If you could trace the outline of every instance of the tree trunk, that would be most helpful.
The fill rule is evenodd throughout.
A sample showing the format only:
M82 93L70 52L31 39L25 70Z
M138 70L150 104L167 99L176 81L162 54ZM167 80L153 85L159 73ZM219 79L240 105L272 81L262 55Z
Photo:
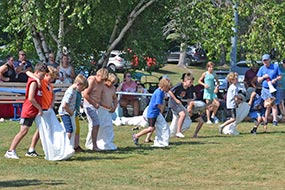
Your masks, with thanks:
M157 0L151 0L147 2L143 1L139 1L139 2L132 12L130 13L128 17L128 21L124 27L122 29L119 34L117 38L114 37L114 39L110 44L102 58L98 61L98 65L101 65L102 63L102 67L106 67L107 63L106 59L108 59L109 55L111 52L122 39L125 35L126 33L131 27L138 16L148 7ZM116 22L115 25L117 24Z

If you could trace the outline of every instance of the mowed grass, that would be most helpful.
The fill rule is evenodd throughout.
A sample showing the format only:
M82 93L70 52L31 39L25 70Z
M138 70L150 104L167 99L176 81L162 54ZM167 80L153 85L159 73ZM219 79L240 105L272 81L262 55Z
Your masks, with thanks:
M168 189L212 189L234 189L238 190L243 189L251 190L284 189L285 185L285 165L284 161L285 151L285 125L280 123L278 127L269 126L268 133L263 133L261 128L256 136L248 134L254 123L242 123L238 125L239 136L218 135L218 124L210 125L204 125L199 134L200 138L194 139L190 138L192 135L197 123L192 123L191 127L185 134L185 139L170 138L170 147L164 148L153 148L148 144L144 144L142 138L138 147L133 145L131 137L133 126L114 127L115 135L115 143L118 147L118 151L108 152L87 152L75 154L69 161L45 161L40 143L37 146L37 150L42 156L37 158L28 158L24 156L30 144L33 133L36 128L34 124L27 135L19 145L17 149L19 160L13 160L4 158L5 151L9 148L12 139L19 130L18 122L6 121L0 124L1 137L0 142L0 189L102 189L106 190L119 189L141 190L149 189L153 190ZM179 81L181 74L184 70L173 65L169 65L152 75L159 76L165 73L170 76L174 84ZM81 146L84 147L85 139L87 132L87 121L81 121ZM192 68L195 78L199 77L204 68Z
M42 156L37 158L28 158L24 155L30 143L35 127L33 125L30 131L17 148L17 152L20 158L18 161L4 158L5 152L8 148L14 135L18 132L19 126L16 122L7 121L0 124L1 135L0 160L0 188L35 189L131 189L254 189L284 189L285 183L284 145L285 125L281 124L277 127L269 127L269 132L255 135L248 134L253 123L242 123L237 127L241 133L240 136L218 135L218 125L204 125L200 133L200 138L196 139L190 138L197 123L192 124L191 128L186 133L186 139L171 138L169 148L152 148L149 143L144 145L142 137L140 146L136 147L131 141L132 126L114 127L115 133L115 143L118 147L118 151L108 152L87 152L75 154L69 161L48 161L44 160L42 148L38 143L37 150ZM81 145L83 146L87 131L87 125L86 121L81 121Z

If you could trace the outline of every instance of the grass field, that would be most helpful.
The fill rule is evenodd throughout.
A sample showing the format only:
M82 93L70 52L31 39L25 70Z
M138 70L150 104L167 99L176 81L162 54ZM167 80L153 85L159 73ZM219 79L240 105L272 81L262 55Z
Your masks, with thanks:
M0 189L98 189L111 190L115 189L146 190L182 189L221 190L238 190L242 189L251 190L285 189L285 164L284 160L285 152L285 125L280 123L278 127L269 126L267 133L262 133L262 128L257 135L248 134L252 127L253 123L242 123L238 126L239 136L218 135L218 124L204 125L199 134L200 138L191 139L196 123L192 124L191 128L185 133L185 139L170 138L170 147L164 148L153 148L148 144L141 143L137 148L132 142L131 135L133 131L131 126L114 127L115 133L115 143L118 147L118 151L108 152L86 152L75 154L69 161L44 161L42 147L39 143L36 150L42 155L37 158L28 158L24 156L36 127L32 126L28 134L19 145L17 149L19 160L4 159L5 152L10 145L12 139L19 129L18 123L13 121L6 121L0 124L1 137L0 142ZM87 131L87 121L81 121L81 146L83 146ZM173 72L165 72L173 79L177 76L180 80L179 68L175 71L175 65L168 66L173 68ZM162 68L159 73L152 73L159 76L164 72ZM198 68L195 74L202 71Z

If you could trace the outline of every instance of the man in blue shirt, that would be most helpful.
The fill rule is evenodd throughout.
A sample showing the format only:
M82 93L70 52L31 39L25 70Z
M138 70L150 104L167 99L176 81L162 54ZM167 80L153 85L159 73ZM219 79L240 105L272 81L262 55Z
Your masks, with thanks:
M15 62L14 63L15 70L17 75L16 78L16 82L27 82L28 78L28 76L26 74L27 71L31 71L32 73L33 68L31 62L27 60L26 59L26 55L24 51L22 50L20 51L19 52L19 60Z
M276 64L272 64L270 63L271 59L269 54L264 54L262 57L262 61L264 65L260 68L257 74L258 79L258 82L262 84L262 88L261 95L262 99L265 100L268 98L274 97L278 99L276 99L276 103L272 108L273 121L273 125L276 126L278 125L277 118L278 111L277 106L280 102L280 99L276 97L277 92L270 92L269 83L272 83L273 87L277 90L278 82L278 81L282 79L282 74L280 69L278 65ZM267 118L270 113L270 108L267 108L265 113L265 117L266 119L265 123L267 122Z

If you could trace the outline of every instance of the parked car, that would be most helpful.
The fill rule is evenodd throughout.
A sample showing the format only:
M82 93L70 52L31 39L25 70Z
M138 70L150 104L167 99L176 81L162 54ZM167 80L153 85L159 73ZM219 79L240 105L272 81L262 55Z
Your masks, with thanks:
M216 70L215 73L218 78L219 84L220 82L218 97L222 99L225 94L227 91L228 86L227 75L231 72L228 70ZM215 85L217 85L216 83Z
M115 72L120 71L125 71L123 70L127 69L131 68L131 65L129 61L126 61L125 57L125 52L123 51L118 50L115 50L111 51L107 65L107 66L111 71ZM102 55L105 52L101 52Z
M188 46L186 50L186 54L185 65L193 65L205 62L207 61L206 51L200 47L197 47L194 45L190 46ZM167 62L170 63L178 63L181 51L180 53L180 48L179 46L175 46L168 51Z

